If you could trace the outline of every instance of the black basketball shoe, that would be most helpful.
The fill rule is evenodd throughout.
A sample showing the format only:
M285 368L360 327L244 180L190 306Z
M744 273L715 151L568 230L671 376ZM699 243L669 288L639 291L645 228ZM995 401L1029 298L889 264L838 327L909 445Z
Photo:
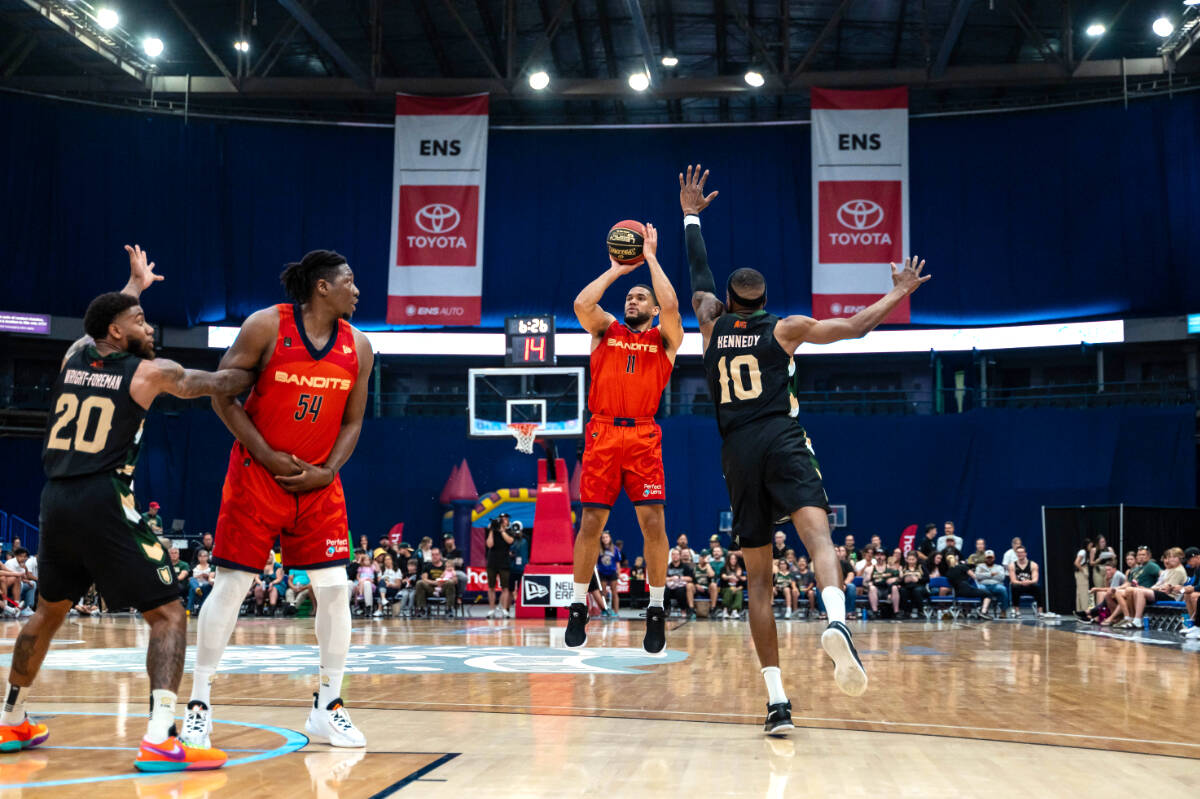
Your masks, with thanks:
M842 692L851 696L860 696L865 692L868 680L861 661L853 644L851 633L844 623L837 621L831 621L821 636L822 647L833 660L835 664L835 682Z
M777 735L795 729L791 716L791 705L790 701L767 705L768 712L764 726L764 732L769 735Z
M581 648L588 642L585 628L588 620L588 609L584 603L571 603L569 610L568 624L564 637L564 645L569 648Z
M666 613L663 607L648 607L646 614L646 631L643 643L644 650L650 655L660 655L664 653L665 647L665 625Z

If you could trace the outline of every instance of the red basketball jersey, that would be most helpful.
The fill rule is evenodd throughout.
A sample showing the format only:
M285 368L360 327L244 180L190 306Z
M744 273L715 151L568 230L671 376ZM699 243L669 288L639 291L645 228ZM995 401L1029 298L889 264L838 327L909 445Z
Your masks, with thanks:
M358 360L352 328L348 322L339 319L337 332L320 352L315 349L298 323L299 307L283 304L277 306L280 316L280 324L274 351L245 404L245 410L270 446L279 451L293 454L306 462L319 465L326 461L341 427L344 409L358 374Z
M669 380L673 365L666 352L666 345L657 326L642 332L635 331L620 321L614 321L605 332L599 344L590 355L591 379L588 405L590 413L619 417L652 417L657 410L662 393Z

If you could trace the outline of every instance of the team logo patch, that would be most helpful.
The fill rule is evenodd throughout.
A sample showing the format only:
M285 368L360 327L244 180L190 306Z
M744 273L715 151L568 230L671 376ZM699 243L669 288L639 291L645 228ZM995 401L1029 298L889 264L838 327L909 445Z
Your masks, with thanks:
M164 585L171 585L173 581L170 568L165 566L158 569L157 573L160 580Z
M326 556L329 557L333 557L335 553L335 548L331 546L327 548L326 552Z
M528 604L549 605L550 589L550 576L537 575L524 577L522 581L524 601Z
M353 349L349 346L343 345L343 354L349 354L353 353Z
M284 346L287 347L291 347L292 345L292 339L289 337L285 337L284 340Z
M164 552L162 546L156 542L153 546L141 542L141 546L145 554L149 559L157 561L162 559Z

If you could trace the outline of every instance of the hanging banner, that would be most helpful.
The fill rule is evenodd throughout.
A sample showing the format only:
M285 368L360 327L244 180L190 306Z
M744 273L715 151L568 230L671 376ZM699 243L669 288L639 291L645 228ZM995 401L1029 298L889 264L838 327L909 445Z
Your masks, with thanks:
M813 318L850 317L891 291L890 262L898 265L909 252L908 129L908 96L906 87L872 91L811 90L812 144ZM904 298L884 323L909 323L909 298Z
M481 320L481 297L488 120L488 95L439 98L396 95L391 238L389 267L387 320L388 324L451 325L478 325Z

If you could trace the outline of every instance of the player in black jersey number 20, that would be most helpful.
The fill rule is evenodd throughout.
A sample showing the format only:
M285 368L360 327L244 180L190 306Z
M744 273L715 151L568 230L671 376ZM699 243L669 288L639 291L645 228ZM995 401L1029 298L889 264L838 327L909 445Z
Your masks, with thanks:
M766 285L762 274L752 269L738 269L728 279L724 301L718 299L700 228L699 215L718 194L703 194L708 174L697 165L678 177L693 291L692 301L703 337L705 369L722 439L722 465L733 508L733 533L741 545L749 583L751 632L768 690L767 734L793 729L789 703L782 687L773 607L772 540L773 520L789 515L808 551L829 619L821 644L834 661L836 683L841 691L856 697L865 691L868 680L845 623L845 600L828 521L828 503L809 439L795 419L799 406L789 388L795 350L804 342L824 344L863 336L878 325L902 299L930 278L921 274L924 264L913 257L898 268L892 263L893 290L877 302L849 318L820 320L798 315L780 318L766 312Z
M253 372L237 369L208 372L189 370L170 360L154 358L153 329L145 320L139 299L141 292L159 279L140 247L128 247L131 275L124 291L102 294L91 302L83 319L86 335L69 347L54 387L43 452L43 464L47 478L40 504L41 537L39 599L35 613L22 628L14 644L3 715L0 719L0 751L11 752L39 745L50 735L45 725L32 722L25 713L25 699L47 653L52 638L75 603L94 582L111 608L136 607L150 627L147 658L151 705L148 728L134 763L139 770L159 772L217 768L227 759L220 750L191 748L178 741L174 727L176 694L184 665L186 621L175 574L164 547L134 508L133 479L146 410L161 392L185 398L209 395L237 395L253 383Z

